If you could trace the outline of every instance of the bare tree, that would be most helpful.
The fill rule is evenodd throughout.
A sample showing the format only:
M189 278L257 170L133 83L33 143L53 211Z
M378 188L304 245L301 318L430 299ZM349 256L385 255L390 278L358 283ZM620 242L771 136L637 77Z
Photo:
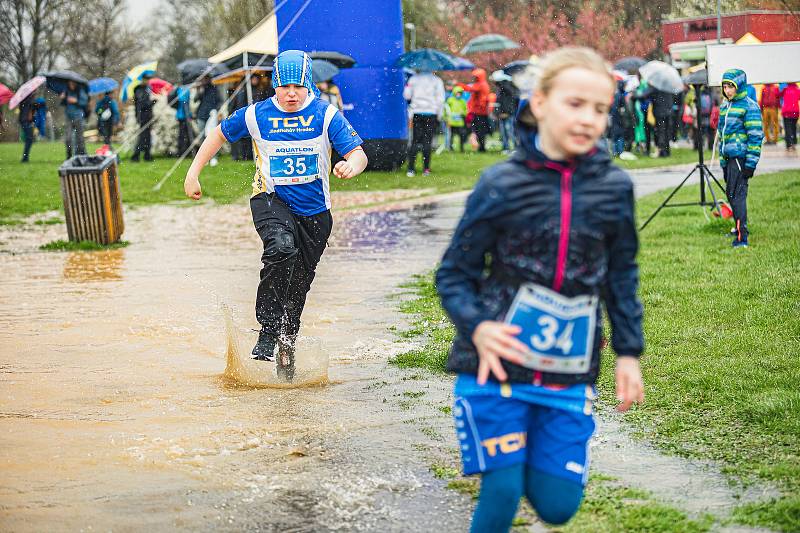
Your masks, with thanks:
M128 68L140 61L143 48L136 30L125 24L126 4L125 0L83 0L82 9L65 14L66 23L68 27L81 29L65 36L63 55L71 67L90 78L105 76L121 80Z
M4 72L11 83L20 84L41 71L53 68L60 53L66 28L62 19L63 15L73 3L77 7L78 2L74 0L0 0L0 72Z
M203 39L200 48L210 56L219 51L241 38L274 9L274 0L206 0L207 7L200 23Z

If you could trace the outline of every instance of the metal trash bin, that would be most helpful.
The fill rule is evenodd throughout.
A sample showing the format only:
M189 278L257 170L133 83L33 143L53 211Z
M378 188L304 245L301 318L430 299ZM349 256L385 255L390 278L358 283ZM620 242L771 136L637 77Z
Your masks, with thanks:
M69 240L74 241L90 240L102 244L110 244L118 241L124 230L119 179L115 157L78 155L67 160L59 167L60 183Z

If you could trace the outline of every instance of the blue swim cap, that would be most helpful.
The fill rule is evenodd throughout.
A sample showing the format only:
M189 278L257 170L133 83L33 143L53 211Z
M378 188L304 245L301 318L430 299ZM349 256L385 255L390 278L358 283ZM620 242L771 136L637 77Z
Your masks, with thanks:
M287 50L279 54L275 59L273 65L272 86L275 88L291 84L304 86L312 93L318 96L319 92L313 82L312 75L312 59L304 52L300 50Z

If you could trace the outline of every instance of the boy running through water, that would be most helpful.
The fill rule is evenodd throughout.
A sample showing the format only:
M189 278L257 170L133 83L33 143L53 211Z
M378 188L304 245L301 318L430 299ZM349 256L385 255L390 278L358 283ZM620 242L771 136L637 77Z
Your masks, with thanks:
M263 242L262 267L256 298L256 317L262 328L252 352L255 360L271 361L278 344L278 374L290 381L294 373L294 346L300 326L300 317L318 264L332 229L331 202L329 180L331 147L344 157L332 170L338 178L349 179L363 172L369 162L361 146L363 141L337 108L318 98L312 78L312 59L300 50L287 50L275 58L272 83L276 92L275 96L240 109L224 120L202 144L186 176L184 187L188 197L199 201L202 194L199 179L200 172L226 141L233 143L247 135L253 138L256 167L250 204L254 225Z
M508 161L487 168L472 193L436 276L438 292L457 332L446 366L457 375L453 410L465 474L481 474L481 490L472 523L472 532L509 531L521 496L525 495L544 522L563 525L578 511L588 474L588 443L595 427L592 409L599 366L602 325L600 302L604 303L612 326L612 344L617 354L616 391L622 412L644 397L638 357L643 352L642 307L638 298L637 240L632 179L612 164L607 152L596 145L605 129L615 84L601 56L586 48L563 48L547 56L529 104L523 101L516 125L520 146Z

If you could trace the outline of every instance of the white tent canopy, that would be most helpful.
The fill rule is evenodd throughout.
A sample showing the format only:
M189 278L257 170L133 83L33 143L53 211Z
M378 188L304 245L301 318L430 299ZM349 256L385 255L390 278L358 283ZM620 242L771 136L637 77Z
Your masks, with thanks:
M243 37L238 41L224 50L209 58L209 61L213 63L222 63L234 57L249 53L277 56L278 52L278 42L277 21L276 16L272 14L261 21Z

